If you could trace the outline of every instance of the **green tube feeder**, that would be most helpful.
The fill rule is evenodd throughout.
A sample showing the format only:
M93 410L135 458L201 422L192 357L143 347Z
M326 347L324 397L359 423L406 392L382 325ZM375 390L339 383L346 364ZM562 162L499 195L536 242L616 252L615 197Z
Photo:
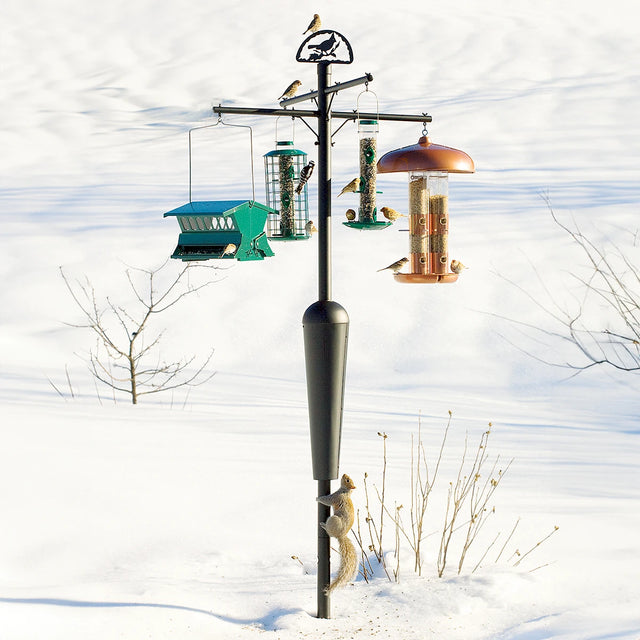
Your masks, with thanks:
M379 128L377 120L358 120L359 150L360 180L359 192L360 202L357 220L342 223L347 227L363 230L373 230L382 229L390 226L390 222L377 220L376 193L382 193L376 190L377 163L377 135Z
M307 188L306 182L299 188L301 172L307 163L307 154L295 148L293 141L276 141L276 149L264 154L265 168L265 181L267 205L274 211L269 214L267 224L267 235L270 240L305 240L311 237L308 224L309 220L309 210Z

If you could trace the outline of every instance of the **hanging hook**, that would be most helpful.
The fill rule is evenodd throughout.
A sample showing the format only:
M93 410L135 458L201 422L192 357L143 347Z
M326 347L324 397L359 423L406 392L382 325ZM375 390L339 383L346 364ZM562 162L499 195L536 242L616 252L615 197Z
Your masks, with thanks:
M423 137L427 137L428 135L427 123L425 120L423 123L422 135Z
M359 105L360 99L363 94L367 93L371 95L375 98L376 104L376 108L377 120L379 120L379 103L377 94L373 91L368 88L368 80L365 83L365 90L358 95L356 109L356 118L359 122L360 118L360 109Z
M196 130L210 128L214 127L220 124L224 126L231 127L244 128L249 129L250 143L251 176L252 192L252 200L255 201L255 187L254 164L253 134L251 126L245 125L225 123L222 118L222 114L218 112L218 120L214 124L195 127L189 130L188 135L189 165L189 202L192 203L192 132Z
M296 122L294 117L291 117L292 122L291 127L291 141L295 141L295 126ZM286 116L277 116L276 118L275 135L275 140L276 144L279 140L278 135L278 122L281 117L288 117Z

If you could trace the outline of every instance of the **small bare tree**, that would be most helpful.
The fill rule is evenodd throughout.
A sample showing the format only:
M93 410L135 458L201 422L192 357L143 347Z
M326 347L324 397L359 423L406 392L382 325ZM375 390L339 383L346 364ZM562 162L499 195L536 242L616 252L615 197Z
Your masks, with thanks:
M203 265L185 264L172 280L159 285L160 275L167 265L169 260L156 269L126 268L125 275L134 298L133 302L126 306L114 302L108 297L99 303L94 287L89 280L71 282L61 266L60 273L68 290L84 317L84 322L68 326L90 329L96 336L96 347L89 351L87 362L90 371L95 378L113 390L128 393L133 404L137 404L139 396L185 387L197 386L209 380L215 373L205 373L214 350L198 365L192 368L197 356L168 363L163 361L159 353L159 345L165 330L152 330L153 318L178 304L181 300L212 284L214 280L209 279L197 285L191 284L188 277L192 268Z
M586 236L575 223L572 227L561 222L556 215L549 200L544 197L554 222L572 239L585 256L587 269L583 275L578 275L577 268L570 274L578 287L571 304L562 304L557 301L557 294L552 294L545 285L545 290L550 302L544 303L523 287L507 279L509 283L515 287L534 303L552 323L551 329L536 324L511 318L506 318L512 323L530 332L571 345L578 356L568 361L551 360L526 349L520 349L541 362L572 370L574 375L598 365L607 365L619 371L640 372L640 266L634 263L627 253L612 243L608 249L600 246Z

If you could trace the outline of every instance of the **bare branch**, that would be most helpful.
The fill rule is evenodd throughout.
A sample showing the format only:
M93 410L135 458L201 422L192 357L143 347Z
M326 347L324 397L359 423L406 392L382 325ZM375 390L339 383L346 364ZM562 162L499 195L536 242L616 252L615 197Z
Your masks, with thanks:
M576 306L572 313L557 302L557 295L550 292L534 265L533 270L550 303L543 303L532 293L506 277L500 276L544 313L544 317L556 328L545 327L535 322L520 321L495 314L488 314L505 320L524 331L528 339L535 339L536 335L543 339L538 343L548 347L557 340L570 345L579 354L579 358L568 360L552 360L524 348L514 345L526 354L543 363L572 370L574 375L596 366L606 365L618 371L631 372L640 372L640 271L628 256L615 244L610 251L599 246L582 232L574 220L572 227L562 222L553 209L549 198L546 194L543 198L554 221L572 240L580 249L585 257L589 271L585 277L575 273L570 274L580 291L580 297L573 296Z
M90 329L97 337L98 345L95 351L90 351L85 361L94 378L116 391L127 393L135 405L139 396L184 387L198 386L210 380L216 372L207 374L206 370L213 355L213 350L192 372L188 372L197 356L165 363L160 357L159 346L165 330L150 332L150 323L153 316L169 309L192 293L195 293L215 282L210 279L196 286L183 282L192 265L182 266L176 276L163 288L157 287L157 275L168 265L168 261L158 268L150 269L127 267L124 273L134 297L133 305L138 307L139 314L132 310L131 303L123 304L117 303L107 296L102 304L98 302L95 291L88 278L83 282L72 283L60 266L60 272L66 287L84 319L83 323L69 325L78 328ZM134 277L135 272L145 279L147 285L141 289Z

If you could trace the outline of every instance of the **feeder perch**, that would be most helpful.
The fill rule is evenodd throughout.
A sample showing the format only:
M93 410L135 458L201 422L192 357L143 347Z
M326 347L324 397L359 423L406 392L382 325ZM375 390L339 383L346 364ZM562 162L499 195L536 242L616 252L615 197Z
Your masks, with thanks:
M259 260L275 255L268 244L265 228L268 215L276 212L262 204L249 200L236 200L232 201L209 201L191 202L164 214L164 217L176 216L181 229L177 245L171 257L185 261L199 261L213 259L236 259L240 261Z
M422 136L416 145L409 146L389 152L380 158L377 168L379 173L406 172L409 178L409 241L410 273L397 273L393 275L398 282L413 283L443 283L456 282L458 275L450 271L448 252L449 219L448 206L448 173L473 173L475 170L473 160L464 152L456 149L432 143L428 137Z
M360 178L360 184L358 192L360 196L360 203L357 220L342 223L348 227L363 230L383 229L391 225L391 222L377 220L376 194L381 193L376 190L377 133L379 129L377 120L358 120L359 150Z
M293 141L277 141L275 150L264 155L267 204L273 210L269 213L267 225L267 234L270 240L307 240L311 235L308 230L309 212L307 189L306 182L298 194L296 190L300 180L300 175L303 168L307 163L307 154L293 147Z

